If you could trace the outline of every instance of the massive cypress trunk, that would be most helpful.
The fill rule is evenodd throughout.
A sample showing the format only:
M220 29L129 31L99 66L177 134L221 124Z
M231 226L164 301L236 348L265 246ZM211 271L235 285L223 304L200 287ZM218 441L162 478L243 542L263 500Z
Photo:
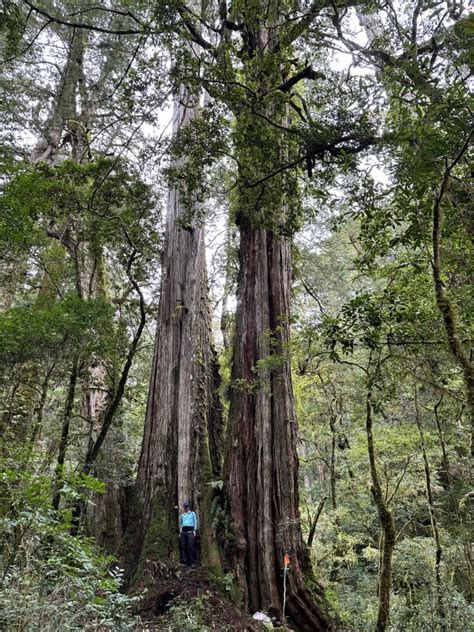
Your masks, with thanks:
M272 87L285 80L287 72L278 41L279 3L262 2L261 19L247 40L250 63L246 64L243 82L255 87L255 95L246 95L246 102L237 109L234 136L239 173L236 216L240 234L238 290L229 418L230 434L226 468L227 484L226 488L232 526L230 558L243 591L245 606L252 611L273 609L290 617L296 629L307 632L332 629L333 624L321 588L313 579L308 551L303 542L299 511L297 432L289 357L290 323L291 234L295 229L300 209L295 171L291 169L295 159L291 138L281 133L289 124L288 105ZM284 591L284 562L286 554L291 558Z
M148 560L172 561L176 559L178 510L186 499L190 500L199 517L203 562L215 565L220 559L212 533L210 506L212 491L211 480L220 478L219 438L221 434L221 410L217 394L218 376L215 354L212 348L205 255L204 231L202 222L183 206L178 187L172 187L169 194L166 230L166 241L162 263L162 280L156 339L143 441L137 476L135 500L129 523L125 554L129 572L145 566ZM198 109L183 105L185 98L176 98L174 108L173 135L195 118Z
M252 611L273 607L282 613L284 554L290 555L291 566L288 575L288 593L287 612L299 630L327 630L331 626L316 583L314 595L310 595L303 583L303 574L309 571L308 555L302 539L299 514L297 434L288 350L289 340L290 247L288 240L264 228L254 228L245 219L240 226L240 268L230 412L231 436L229 457L228 494L234 534L233 560L238 580L243 588L246 606Z

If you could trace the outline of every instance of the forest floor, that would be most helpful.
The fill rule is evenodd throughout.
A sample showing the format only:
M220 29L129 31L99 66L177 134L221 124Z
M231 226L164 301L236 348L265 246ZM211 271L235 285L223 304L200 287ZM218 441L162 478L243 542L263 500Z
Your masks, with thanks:
M196 567L190 568L182 567L173 570L169 569L165 576L157 580L153 587L149 589L141 603L138 613L146 631L202 630L208 632L259 632L269 629L241 611L233 602L231 594L226 594L225 584L218 578L211 578L204 568Z

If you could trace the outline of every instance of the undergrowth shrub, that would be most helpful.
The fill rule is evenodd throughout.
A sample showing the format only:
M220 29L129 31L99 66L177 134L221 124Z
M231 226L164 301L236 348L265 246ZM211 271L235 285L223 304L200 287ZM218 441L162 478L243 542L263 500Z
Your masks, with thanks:
M166 632L210 632L208 627L204 626L204 619L206 604L209 596L205 593L187 602L178 600L169 608L169 618L166 627Z
M0 475L0 554L0 628L7 631L47 631L112 630L121 631L138 629L138 619L131 614L130 608L139 597L132 598L121 593L122 571L114 565L114 559L102 553L88 537L70 534L71 516L69 511L55 512L51 506L51 479L46 476L6 467ZM62 491L66 501L76 499L81 490L100 489L101 483L90 477L75 478L65 484Z

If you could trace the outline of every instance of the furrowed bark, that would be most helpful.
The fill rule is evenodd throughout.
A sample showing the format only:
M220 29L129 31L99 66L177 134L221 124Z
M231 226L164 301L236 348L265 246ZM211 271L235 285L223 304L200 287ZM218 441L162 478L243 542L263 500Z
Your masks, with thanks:
M228 453L229 467L227 493L234 533L231 555L237 577L243 589L245 605L252 611L267 610L271 606L281 613L283 593L283 563L285 554L290 555L291 563L287 588L287 613L299 630L326 630L331 628L331 621L319 586L314 582L314 593L310 594L304 584L304 574L311 576L308 553L302 538L299 514L298 461L296 450L297 432L288 352L289 334L290 247L288 241L263 228L254 228L245 219L240 226L240 266L230 410L231 440Z
M228 539L228 557L242 589L244 604L250 611L272 609L290 620L295 629L306 632L335 629L335 621L324 598L323 591L313 578L308 549L303 542L299 511L297 432L289 358L291 249L290 238L299 209L296 173L289 168L299 163L291 136L280 133L289 126L289 107L280 97L264 100L274 86L280 86L288 77L288 70L276 54L280 45L280 3L261 2L258 8L264 18L248 27L243 43L251 63L244 64L242 84L254 86L235 111L234 141L239 172L236 220L240 235L236 322L230 395L229 432L226 468L226 495L232 526ZM290 557L291 564L286 583L286 612L283 613L283 576L285 554Z
M212 346L205 255L204 230L202 223L184 208L179 190L175 185L169 192L165 248L162 264L162 280L156 339L142 449L138 469L134 505L131 512L124 549L125 560L129 575L137 580L152 561L170 563L177 560L177 543L178 513L185 499L190 499L199 518L203 564L215 565L221 563L212 531L211 503L213 492L211 481L221 478L220 449L222 430L222 415L217 393L219 378L215 353ZM175 99L173 132L174 136L197 116L197 108L190 107L184 93Z

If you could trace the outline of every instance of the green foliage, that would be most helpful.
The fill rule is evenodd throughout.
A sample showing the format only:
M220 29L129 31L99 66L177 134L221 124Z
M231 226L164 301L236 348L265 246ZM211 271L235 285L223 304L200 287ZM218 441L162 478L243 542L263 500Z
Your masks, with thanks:
M116 329L113 316L113 308L106 300L98 298L85 301L73 294L47 305L36 304L31 306L14 307L0 315L0 361L5 365L25 362L40 359L46 354L51 355L66 354L80 346L84 356L96 355L105 356L116 347L119 342L117 335L123 333Z
M69 507L86 491L101 492L98 481L71 475L96 431L93 419L82 419L84 395L97 386L113 393L138 311L130 276L145 287L156 278L158 240L156 200L138 170L161 154L137 131L144 122L154 124L156 104L164 102L164 84L193 101L205 87L212 100L173 142L169 181L176 185L189 211L179 223L185 231L204 218L210 197L230 193L232 221L292 238L306 221L307 243L298 247L292 356L300 430L303 515L309 529L320 499L329 498L319 522L312 553L316 569L347 624L368 631L375 626L381 543L379 523L370 488L364 427L367 384L373 386L376 466L396 527L391 626L393 630L442 630L435 579L435 549L418 428L422 424L443 555L440 569L447 631L469 628L472 582L469 442L462 377L450 354L432 290L432 214L446 166L457 160L442 207L442 283L454 307L459 336L466 349L472 338L472 217L468 155L458 158L471 130L472 19L462 2L357 2L357 11L341 9L341 2L268 3L252 0L219 3L219 16L208 2L200 15L184 10L181 2L119 2L112 12L88 6L80 17L101 30L88 33L82 86L64 108L89 118L85 135L90 161L81 164L68 160L52 165L7 162L0 201L0 254L6 301L0 317L0 360L5 368L0 422L14 441L1 447L10 458L0 483L5 499L1 530L5 552L2 625L15 629L129 629L133 624L125 609L129 601L118 593L120 577L86 538L69 536ZM1 17L5 56L18 54L22 39L32 44L23 64L8 69L2 84L12 96L4 107L11 127L1 156L28 156L28 133L47 139L62 92L51 87L67 68L50 50L66 46L71 34L66 26L43 18L14 2L4 0ZM125 406L115 417L111 444L99 467L112 477L128 476L133 470L131 443L137 452L145 406L149 352L143 347L129 382ZM80 372L66 465L62 470L64 508L59 515L51 511L49 473L56 454L71 354L86 368ZM164 498L159 498L144 556L165 557L176 544ZM205 630L206 594L189 603L175 603L170 630ZM276 369L291 355L274 349L270 338L268 356L255 367L255 380L236 380L230 387L254 392L261 388L257 372ZM231 540L231 524L215 496L213 530ZM59 156L65 158L77 120L61 121ZM341 71L331 66L331 47L351 53L351 67ZM148 32L139 39L105 33L121 26ZM284 87L285 80L314 65L308 80ZM105 377L94 386L87 371L98 361ZM369 172L374 164L384 169L390 183L378 183ZM36 441L19 453L23 424ZM126 160L101 156L118 145L118 155L134 156L135 169ZM206 21L213 25L211 51L194 40L208 36ZM366 173L358 157L375 144ZM230 347L222 359L227 385L230 381ZM44 9L60 16L64 2L45 3ZM157 80L171 58L171 77ZM92 288L92 266L98 268L99 287ZM231 575L224 575L221 585L230 593ZM41 53L49 36L54 44Z
M227 112L220 106L214 102L209 102L205 107L198 110L198 114L183 126L173 140L171 147L171 163L166 171L166 176L169 183L179 189L180 201L185 211L179 219L180 228L189 229L194 222L201 223L209 212L209 201L216 193L215 187L221 188L221 184L213 173L230 150L228 145L229 119ZM196 95L187 95L188 100L196 99Z
M23 7L19 5L13 0L3 0L0 12L0 31L3 40L2 44L2 56L8 58L18 53L23 34L24 24L26 16Z
M0 241L2 252L8 252L9 248L33 246L33 238L48 234L55 236L67 247L70 239L77 242L87 241L91 249L105 243L108 247L117 249L119 259L123 259L132 245L140 251L148 254L151 245L155 243L156 201L150 189L126 162L117 159L99 158L94 161L83 165L73 161L64 161L55 167L44 163L31 166L22 164L15 166L10 178L4 187L2 222L0 226Z
M96 629L129 630L136 629L137 622L130 611L136 600L120 593L122 574L111 556L104 556L89 538L70 535L70 514L65 510L60 516L51 507L49 477L26 470L17 469L18 458L12 468L7 462L0 479L1 496L0 539L2 551L2 585L0 591L0 619L3 628L9 630L34 630L40 628L46 630L79 630ZM90 477L69 477L63 488L63 495L72 500L86 489L100 491L104 485Z
M365 423L365 395L371 356L384 358L374 385L374 439L377 467L385 498L389 501L398 536L394 555L391 630L456 630L468 626L471 574L463 551L472 534L472 524L460 510L471 479L466 455L469 448L469 429L463 405L462 379L453 363L446 345L441 318L437 309L425 244L430 231L429 218L431 199L426 206L426 213L410 233L407 221L393 222L391 195L379 195L377 205L364 198L365 215L344 214L345 223L334 222L339 231L327 234L312 255L300 248L298 270L319 301L308 306L302 289L296 294L297 322L292 351L297 412L303 443L300 476L304 485L302 514L306 530L321 496L329 497L319 521L312 552L317 574L325 580L331 601L346 622L358 629L375 629L378 605L377 590L381 546L378 519L370 490ZM469 337L470 293L459 253L464 239L464 219L451 229L451 210L447 209L443 258L449 290L458 311L458 323L463 336ZM413 393L414 383L418 390L418 405L431 474L431 486L442 547L441 598L435 582L435 546L426 497L426 484ZM331 464L334 457L336 505L332 507ZM446 614L444 629L438 604L440 597ZM455 210L463 219L465 207L460 203ZM441 400L442 404L435 419L434 408ZM462 251L468 259L469 247Z
M216 573L212 576L214 580L217 585L223 592L236 606L240 606L242 602L242 592L234 574L230 572L225 573Z
M205 593L187 602L175 602L170 608L170 621L165 629L169 632L192 632L196 631L209 632L209 629L203 625L203 615L208 595Z

